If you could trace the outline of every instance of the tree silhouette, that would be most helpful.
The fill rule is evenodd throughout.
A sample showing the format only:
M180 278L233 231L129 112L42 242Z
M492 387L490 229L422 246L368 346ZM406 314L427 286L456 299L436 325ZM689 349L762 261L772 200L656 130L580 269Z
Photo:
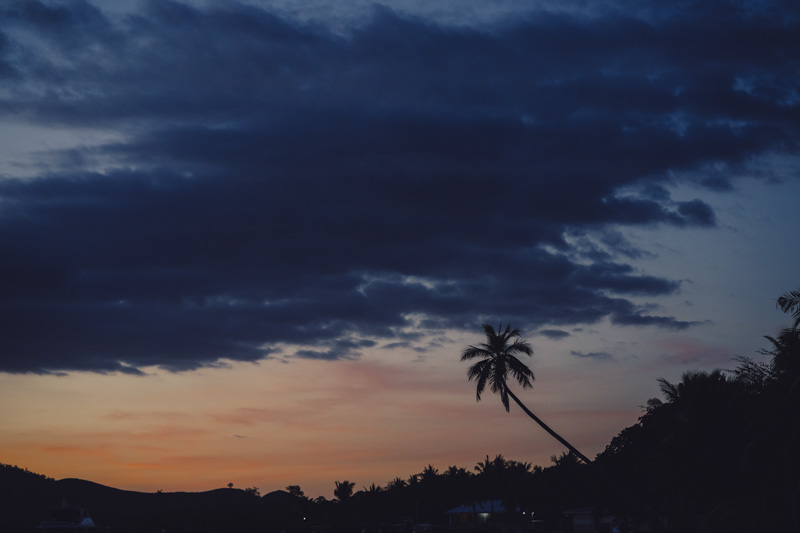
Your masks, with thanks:
M365 493L372 494L374 494L379 493L383 491L383 488L379 486L374 483L373 483L367 488L368 487L363 487Z
M506 465L505 460L502 455L497 455L494 460L490 460L488 454L484 462L478 462L474 468L477 473L483 480L486 492L483 495L484 499L489 501L490 507L490 515L493 529L495 515L494 502L500 495L501 489L503 485L503 472Z
M477 500L477 496L473 497L474 491L473 475L466 468L450 465L443 475L444 483L444 493L449 495L454 499L453 504L472 504Z
M351 498L353 494L353 490L355 483L346 480L341 482L335 480L335 485L334 496L338 499L340 503L344 503Z
M520 334L518 329L511 329L508 324L503 332L501 324L496 332L491 325L483 324L487 342L476 346L469 345L462 353L461 361L480 359L467 370L469 381L476 381L476 398L479 402L487 384L492 392L500 394L502 404L509 412L509 396L532 419L549 434L587 464L592 463L590 460L529 410L509 388L507 382L509 373L524 389L533 387L534 373L516 356L525 354L532 357L533 351L527 342L519 338Z
M659 517L674 531L735 531L772 530L768 527L759 528L753 524L751 507L762 508L772 505L762 479L769 477L763 474L766 456L756 439L766 425L761 403L752 384L758 380L740 379L736 373L731 379L721 370L684 372L677 383L662 378L658 380L664 402L650 402L647 411L636 426L624 430L606 449L600 462L610 466L653 505ZM630 515L637 516L638 510L630 507ZM739 521L735 528L728 523L732 520Z
M438 470L429 463L423 470L420 474L420 480L424 482L433 482L439 474Z
M286 487L286 491L293 496L299 498L305 498L305 495L303 491L299 485L290 485Z
M394 479L388 482L387 486L387 490L392 491L399 491L407 486L407 481L399 477L395 477Z
M338 531L350 531L351 513L350 505L353 494L353 490L355 483L346 480L341 482L335 480L335 486L334 495L338 501L338 506L339 508L336 514L338 515L341 526Z

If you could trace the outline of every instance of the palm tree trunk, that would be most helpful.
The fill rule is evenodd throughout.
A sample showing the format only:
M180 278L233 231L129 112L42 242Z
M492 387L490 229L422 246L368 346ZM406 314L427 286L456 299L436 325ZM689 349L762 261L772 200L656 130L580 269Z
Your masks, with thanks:
M548 433L557 440L586 464L590 464L593 462L553 430L545 423L528 409L510 389L506 388L508 394L526 414L530 417Z

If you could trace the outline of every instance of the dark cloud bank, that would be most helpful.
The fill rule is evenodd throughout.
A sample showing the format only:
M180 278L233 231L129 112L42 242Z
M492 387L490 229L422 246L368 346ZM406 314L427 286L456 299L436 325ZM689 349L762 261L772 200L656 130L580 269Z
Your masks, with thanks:
M728 174L762 154L796 152L798 135L799 3L655 2L635 17L611 10L590 16L540 14L483 27L445 27L376 8L371 19L343 34L291 23L262 10L241 6L202 10L168 1L147 2L137 14L116 20L86 2L19 2L0 9L0 113L2 120L51 127L115 131L122 140L41 155L35 179L0 179L0 324L0 371L45 373L74 370L139 372L148 364L175 370L268 357L278 343L302 343L295 356L328 360L353 357L369 346L412 346L422 331L443 328L475 328L482 320L505 321L560 339L566 326L608 318L615 324L683 328L691 325L675 317L653 315L635 302L678 291L678 283L633 270L625 261L639 253L614 229L630 225L715 226L715 214L703 200L674 201L666 191L677 178L719 191L731 188ZM583 235L584 246L570 246L564 235Z

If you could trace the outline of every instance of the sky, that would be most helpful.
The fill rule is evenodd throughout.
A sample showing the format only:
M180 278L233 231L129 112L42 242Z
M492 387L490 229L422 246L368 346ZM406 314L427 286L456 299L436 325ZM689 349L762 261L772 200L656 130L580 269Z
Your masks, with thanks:
M754 357L789 320L774 307L777 296L799 287L800 167L800 5L793 1L496 2L170 1L6 1L0 11L0 460L57 478L77 477L133 491L188 491L257 486L264 493L298 483L308 495L331 497L336 480L351 480L359 488L418 473L427 465L472 467L489 454L546 466L563 449L514 407L508 414L491 394L477 402L459 353L482 340L482 323L514 325L533 346L534 389L520 393L523 401L589 457L638 418L647 399L658 395L657 378L678 380L684 371L735 367L734 356Z

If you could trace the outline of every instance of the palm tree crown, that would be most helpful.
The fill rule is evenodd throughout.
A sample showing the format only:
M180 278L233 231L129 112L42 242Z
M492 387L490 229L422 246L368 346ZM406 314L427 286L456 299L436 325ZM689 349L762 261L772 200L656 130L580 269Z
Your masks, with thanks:
M469 345L462 353L461 361L481 359L468 368L467 373L470 381L477 381L476 397L479 402L487 383L493 393L499 393L505 409L509 412L509 395L506 381L509 374L524 388L531 388L534 377L533 373L517 356L522 354L532 356L533 350L527 342L519 338L520 334L518 329L511 329L509 324L503 331L501 323L497 331L490 325L483 324L487 342L476 346Z

